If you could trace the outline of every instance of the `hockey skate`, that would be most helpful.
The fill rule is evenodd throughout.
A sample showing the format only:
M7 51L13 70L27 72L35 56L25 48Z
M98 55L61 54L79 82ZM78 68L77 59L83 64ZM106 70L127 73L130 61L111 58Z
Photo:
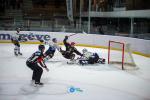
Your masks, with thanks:
M15 51L14 54L15 56L19 56L18 55Z
M20 52L18 52L18 55L22 55L22 53Z
M41 87L45 84L40 82L35 82L34 87Z

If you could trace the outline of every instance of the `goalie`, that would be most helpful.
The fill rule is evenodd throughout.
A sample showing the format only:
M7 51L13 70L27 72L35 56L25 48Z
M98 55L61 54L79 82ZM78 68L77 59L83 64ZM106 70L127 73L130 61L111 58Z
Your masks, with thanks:
M83 49L82 52L83 52L83 56L77 60L79 60L79 62L78 63L82 65L89 64L95 64L96 63L105 64L105 59L104 58L100 58L98 54L96 53L89 52L87 49Z

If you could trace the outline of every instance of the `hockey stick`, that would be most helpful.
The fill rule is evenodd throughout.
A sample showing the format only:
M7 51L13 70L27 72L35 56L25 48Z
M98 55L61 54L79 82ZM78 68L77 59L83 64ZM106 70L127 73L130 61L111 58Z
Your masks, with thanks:
M68 36L69 37L73 36L79 33L75 33Z
M73 36L79 33L75 33L68 36L69 37ZM84 34L88 34L87 33L83 31L82 33Z

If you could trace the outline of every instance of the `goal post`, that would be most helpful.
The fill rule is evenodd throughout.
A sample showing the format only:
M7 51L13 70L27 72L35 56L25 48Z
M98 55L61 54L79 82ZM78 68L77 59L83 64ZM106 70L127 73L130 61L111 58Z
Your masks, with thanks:
M132 52L131 49L130 44L126 44L122 42L114 41L109 41L108 48L108 64L112 64L119 65L119 68L120 66L122 70L127 69L135 69L136 67L136 65L132 56Z

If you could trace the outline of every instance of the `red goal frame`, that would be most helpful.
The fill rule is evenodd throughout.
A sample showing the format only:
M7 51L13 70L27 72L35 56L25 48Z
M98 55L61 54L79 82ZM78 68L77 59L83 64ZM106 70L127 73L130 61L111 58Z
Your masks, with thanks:
M125 47L125 44L122 42L110 41L109 40L108 49L108 64L110 64L110 53L111 47L111 43L117 43L121 45L122 56L122 60L121 64L122 66L122 70L124 70L124 53L125 49L124 51Z

